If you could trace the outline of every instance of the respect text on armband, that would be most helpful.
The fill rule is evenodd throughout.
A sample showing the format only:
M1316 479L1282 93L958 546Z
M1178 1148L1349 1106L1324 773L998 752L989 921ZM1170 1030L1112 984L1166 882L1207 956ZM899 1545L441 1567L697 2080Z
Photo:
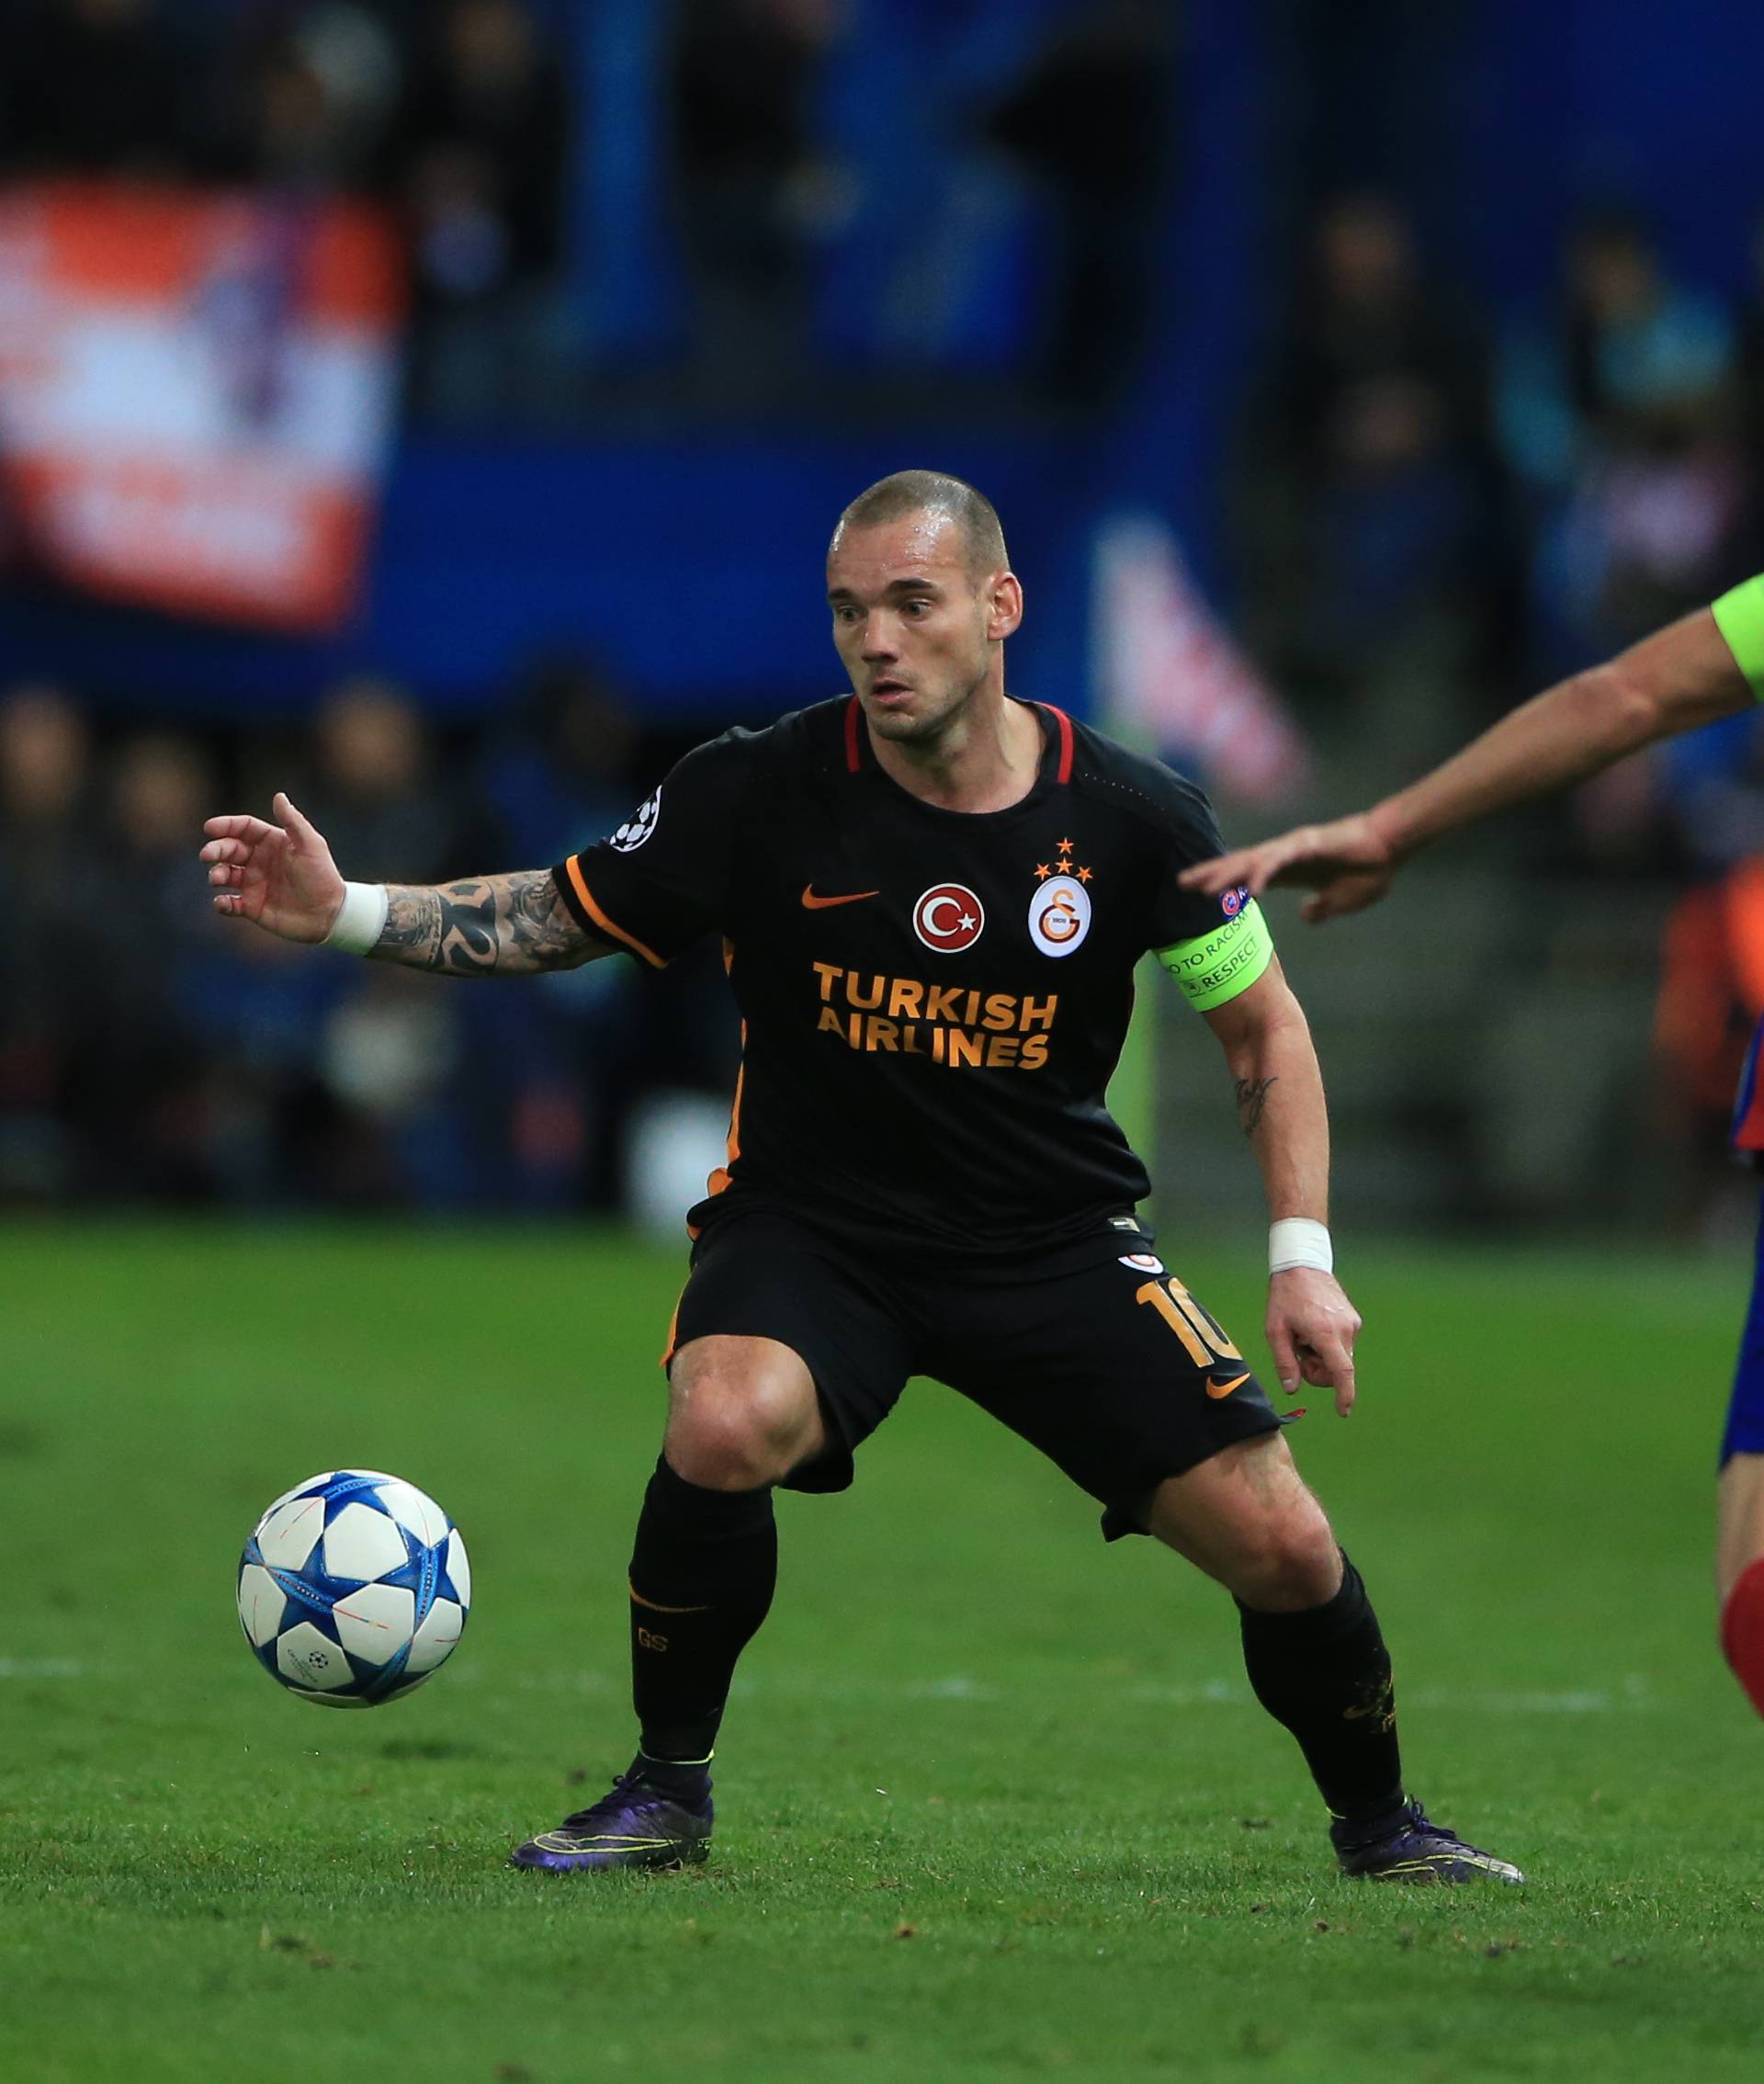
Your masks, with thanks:
M1253 936L1230 950L1216 968L1192 976L1184 969L1180 979L1183 986L1198 993L1210 993L1227 982L1259 956L1261 943ZM1204 951L1201 959L1205 960Z
M1251 983L1271 956L1270 943L1259 914L1252 907L1215 931L1194 940L1159 951L1159 960L1174 979L1186 998L1204 1007L1211 1004L1240 977Z

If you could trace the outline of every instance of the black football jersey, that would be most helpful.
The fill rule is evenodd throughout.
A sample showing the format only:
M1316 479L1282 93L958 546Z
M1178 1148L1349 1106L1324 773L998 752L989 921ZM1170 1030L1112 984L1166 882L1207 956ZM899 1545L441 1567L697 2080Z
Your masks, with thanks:
M627 825L557 867L559 889L585 930L659 968L707 932L718 934L743 1022L743 1053L724 1168L708 1184L726 1204L783 1207L850 1240L891 1250L991 1256L1040 1249L1089 1233L1148 1193L1148 1174L1103 1103L1130 1020L1136 965L1148 949L1204 946L1241 903L1182 891L1180 869L1223 850L1210 808L1199 787L1046 706L1037 708L1045 741L1037 780L1023 801L995 813L968 814L924 803L878 766L854 697L793 712L761 731L735 730L685 755Z

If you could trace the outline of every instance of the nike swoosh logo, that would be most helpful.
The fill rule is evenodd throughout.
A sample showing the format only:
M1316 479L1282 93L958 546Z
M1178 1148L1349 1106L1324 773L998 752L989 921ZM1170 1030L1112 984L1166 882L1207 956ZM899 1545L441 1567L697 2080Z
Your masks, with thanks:
M1216 1399L1228 1396L1250 1378L1248 1371L1222 1384L1210 1376L1206 1379L1206 1390L1209 1397Z
M812 884L806 886L800 901L806 909L816 910L830 908L863 900L878 895L879 891L874 889L863 892L829 896L816 896Z

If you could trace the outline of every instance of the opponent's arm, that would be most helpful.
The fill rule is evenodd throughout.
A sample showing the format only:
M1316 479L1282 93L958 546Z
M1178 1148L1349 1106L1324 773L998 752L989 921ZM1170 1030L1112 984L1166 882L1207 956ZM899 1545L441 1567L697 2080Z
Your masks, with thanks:
M385 886L386 911L377 941L363 950L374 957L457 976L524 975L575 967L614 951L584 931L560 900L551 870L526 870L433 887ZM325 943L343 911L348 889L322 837L283 793L273 803L281 825L238 814L209 820L200 857L208 866L216 911L287 939L308 944Z
M1277 963L1272 959L1255 983L1204 1014L1223 1048L1235 1084L1239 1120L1261 1168L1272 1223L1295 1218L1321 1227L1328 1222L1329 1128L1320 1071L1306 1018ZM1356 1399L1353 1346L1362 1321L1329 1268L1306 1263L1271 1272L1266 1332L1283 1389L1292 1393L1301 1378L1333 1388L1337 1411L1346 1417Z
M1600 665L1562 682L1521 706L1421 781L1374 807L1368 818L1398 860L1455 827L1532 797L1578 783L1647 744L1747 709L1756 698L1711 610L1705 608L1684 617Z
M1193 866L1181 878L1187 889L1214 893L1242 883L1255 895L1272 883L1297 883L1317 892L1301 909L1315 923L1361 909L1384 896L1396 869L1420 847L1458 826L1541 794L1577 784L1647 744L1745 710L1764 685L1764 582L1752 581L1711 608L1694 612L1611 660L1547 689L1503 719L1420 780L1363 813L1295 831Z

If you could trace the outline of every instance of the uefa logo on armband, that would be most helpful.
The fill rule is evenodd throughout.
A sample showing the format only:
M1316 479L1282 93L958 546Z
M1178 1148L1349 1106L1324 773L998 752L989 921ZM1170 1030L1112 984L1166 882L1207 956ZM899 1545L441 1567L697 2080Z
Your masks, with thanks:
M1239 886L1222 892L1220 899L1221 908L1227 921L1238 917L1245 904L1250 900L1247 887Z
M652 833L659 818L661 789L659 787L629 821L619 827L611 836L609 844L614 850L629 853L641 846Z

